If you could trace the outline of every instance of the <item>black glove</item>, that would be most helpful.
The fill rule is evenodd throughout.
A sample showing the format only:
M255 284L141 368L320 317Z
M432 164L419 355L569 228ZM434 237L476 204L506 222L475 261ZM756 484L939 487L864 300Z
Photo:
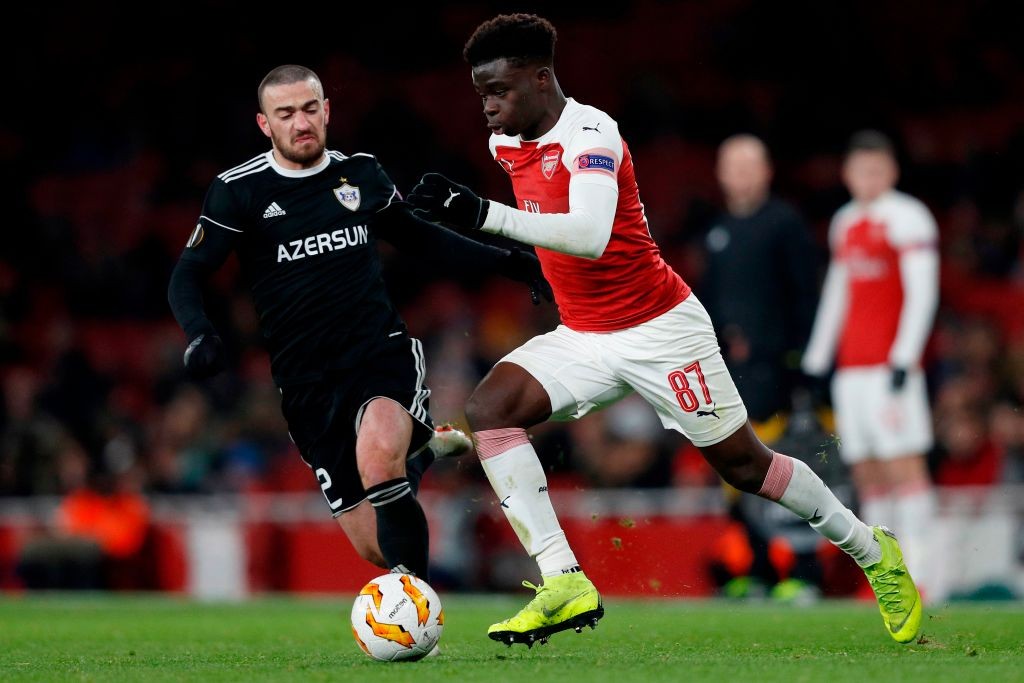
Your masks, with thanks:
M437 173L426 173L407 196L406 201L414 207L414 213L425 220L447 224L459 229L477 229L482 226L486 217L489 205L468 188L452 181Z
M890 384L893 392L899 392L905 385L907 377L907 371L905 368L895 367L891 367L891 375Z
M812 410L824 406L830 405L830 384L827 375L819 376L801 372L797 379L798 387L804 391L809 401Z
M209 378L221 372L225 367L225 354L221 339L215 334L201 334L190 342L184 354L184 364L187 374L192 378L198 380Z
M544 278L539 261L535 255L513 246L509 251L508 256L501 260L499 267L501 274L512 279L525 283L530 287L531 299L534 305L539 305L541 296L550 303L554 301L553 293L549 284Z

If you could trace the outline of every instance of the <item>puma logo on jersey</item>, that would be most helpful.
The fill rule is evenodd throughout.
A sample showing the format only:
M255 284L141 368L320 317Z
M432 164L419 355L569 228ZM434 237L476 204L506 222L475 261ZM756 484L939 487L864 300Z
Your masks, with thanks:
M582 126L582 130L585 131L594 131L600 133L599 128L600 122L597 122L594 127Z
M266 209L263 215L264 220L273 217L286 215L286 211L279 206L276 202L272 202Z
M513 173L513 168L514 160L504 159L498 159L499 163L503 165L506 169L511 176Z
M710 410L697 410L696 415L698 417L708 416L712 416L719 420L721 418L717 414L715 405L714 404Z
M444 208L449 208L451 203L453 199L461 194L461 193L450 190L450 195L443 203Z
M341 250L349 247L368 243L368 228L364 224L336 230L330 233L322 233L301 239L279 244L277 250L277 262L289 262L324 253Z

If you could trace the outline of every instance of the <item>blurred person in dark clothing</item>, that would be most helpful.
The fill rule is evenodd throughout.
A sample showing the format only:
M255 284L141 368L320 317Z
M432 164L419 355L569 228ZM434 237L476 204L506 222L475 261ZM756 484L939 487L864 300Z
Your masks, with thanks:
M382 237L401 249L430 259L439 272L461 272L473 268L527 282L536 294L545 284L534 255L485 245L414 217L376 157L361 152L350 156L325 148L330 105L317 74L304 67L286 64L271 71L259 85L257 123L273 148L219 175L209 188L199 220L173 272L169 287L169 303L189 342L184 359L186 370L195 378L211 377L225 366L224 346L203 308L202 283L235 252L250 290L271 359L271 374L282 395L281 408L300 453L311 468L333 514L360 556L382 567L428 578L428 522L414 493L420 476L433 457L430 446L438 440L429 413L422 344L408 333L385 289L376 239Z
M699 292L715 324L725 360L745 403L754 430L765 444L776 447L785 433L792 392L796 385L800 354L812 325L816 295L816 259L810 232L797 209L771 194L773 170L767 146L751 134L737 134L726 139L719 147L716 172L726 207L705 236L706 267ZM740 596L756 590L757 583L775 587L775 595L789 600L804 590L799 580L817 575L811 567L786 581L767 556L772 539L800 518L785 510L773 515L759 501L744 501L739 491L726 486L731 513L746 531L753 554L750 573L724 585L725 594ZM813 545L798 562L813 565ZM791 449L786 451L795 455L803 449Z
M80 444L68 434L58 437L59 482L62 488L61 499L52 523L28 539L18 554L17 573L28 589L139 589L152 587L152 569L148 567L145 547L150 527L150 508L141 492L141 470L137 467L125 467L116 472L94 467Z
M809 229L795 207L771 195L772 166L766 145L754 135L740 134L726 139L719 148L716 172L723 194L726 208L705 237L707 265L699 292L716 326L727 365L737 385L756 431L769 445L782 431L775 425L766 425L778 412L788 409L793 381L814 317L816 298L816 256Z

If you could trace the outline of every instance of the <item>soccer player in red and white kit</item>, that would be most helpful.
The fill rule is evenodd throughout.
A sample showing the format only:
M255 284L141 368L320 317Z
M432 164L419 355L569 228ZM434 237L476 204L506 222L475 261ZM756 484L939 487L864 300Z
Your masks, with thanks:
M823 377L835 362L837 369L831 386L842 458L849 466L860 503L860 517L870 524L889 524L901 534L907 562L929 600L940 598L929 558L928 529L935 519L936 505L925 458L932 443L932 427L921 357L933 323L938 301L937 227L932 215L922 202L894 189L899 172L891 141L883 133L867 130L853 135L842 170L843 180L853 199L832 218L829 235L832 256L812 334L802 364L806 373Z
M562 325L512 351L489 372L468 400L467 415L483 467L510 522L529 554L537 561L543 581L532 601L514 616L490 627L488 635L499 642L531 644L561 630L595 625L604 612L598 591L582 572L550 504L544 472L525 430L547 420L574 420L636 391L654 407L665 427L685 433L726 481L738 489L773 499L800 516L864 567L878 592L883 619L894 638L906 643L917 633L921 610L917 594L892 536L861 523L804 463L768 449L754 436L742 402L724 364L710 319L690 289L662 258L650 234L638 192L631 156L614 120L601 111L564 96L552 70L556 29L546 20L530 14L501 15L478 26L464 50L491 134L490 151L512 182L518 207L481 199L468 188L433 172L424 176L407 199L424 217L465 230L482 230L534 245L560 310Z

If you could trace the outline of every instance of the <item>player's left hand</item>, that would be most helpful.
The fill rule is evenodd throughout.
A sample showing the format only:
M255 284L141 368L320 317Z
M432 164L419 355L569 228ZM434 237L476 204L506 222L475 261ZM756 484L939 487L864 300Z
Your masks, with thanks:
M183 361L186 372L192 378L198 380L206 379L220 373L225 367L225 354L222 341L216 333L199 335L190 342L185 352Z
M890 385L893 392L899 392L905 385L907 377L907 371L905 368L897 367L892 367L891 372Z
M541 296L550 303L554 301L553 293L549 284L544 278L539 261L535 255L513 246L509 251L509 255L503 259L500 266L502 274L512 279L523 282L529 286L533 305L540 305Z
M405 199L414 207L414 213L425 220L447 224L459 229L477 229L482 226L486 217L489 205L466 186L454 182L439 173L426 173Z

